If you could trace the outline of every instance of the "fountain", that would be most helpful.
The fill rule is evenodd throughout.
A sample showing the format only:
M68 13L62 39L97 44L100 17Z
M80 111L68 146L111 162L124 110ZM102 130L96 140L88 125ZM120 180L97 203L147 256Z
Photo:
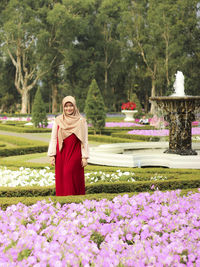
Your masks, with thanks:
M200 106L200 96L185 96L184 91L184 77L182 72L178 71L176 74L176 79L174 85L175 92L173 95L164 97L159 96L155 97L150 97L150 101L156 101L158 107L166 112L165 118L169 123L169 147L164 153L176 154L183 155L197 155L196 151L192 149L191 127L192 123L195 119L195 113L199 112Z

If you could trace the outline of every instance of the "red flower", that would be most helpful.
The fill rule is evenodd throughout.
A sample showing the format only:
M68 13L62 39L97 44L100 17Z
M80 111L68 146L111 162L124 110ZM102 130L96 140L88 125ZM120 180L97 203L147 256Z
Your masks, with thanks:
M122 103L121 109L124 110L134 110L136 108L136 104L133 102L129 102L125 103Z

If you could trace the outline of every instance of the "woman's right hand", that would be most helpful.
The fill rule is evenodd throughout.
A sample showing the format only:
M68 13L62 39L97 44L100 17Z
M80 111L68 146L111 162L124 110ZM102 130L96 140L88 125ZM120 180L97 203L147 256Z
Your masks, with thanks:
M53 167L55 164L55 156L51 156L50 159L50 163Z

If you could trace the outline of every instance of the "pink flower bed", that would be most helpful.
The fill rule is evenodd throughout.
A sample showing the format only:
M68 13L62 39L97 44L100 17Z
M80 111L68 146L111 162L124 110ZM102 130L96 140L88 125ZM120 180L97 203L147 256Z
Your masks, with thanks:
M2 116L4 117L0 117L0 120L3 121L30 121L31 119L31 117L10 117Z
M163 129L159 130L133 130L128 132L128 134L139 135L157 136L168 136L169 134L169 130L167 129ZM196 127L192 128L192 135L200 135L200 129L199 127Z
M151 195L147 193L141 193L130 198L126 195L115 197L112 202L105 199L100 201L85 200L82 204L67 204L61 207L60 204L47 203L42 201L28 207L22 204L15 205L8 207L6 211L0 210L0 266L32 266L36 267L47 266L53 267L70 266L141 266L200 266L200 255L199 251L200 243L200 192L181 196L179 190L167 192L156 191Z
M138 123L126 122L125 122L106 122L105 127L126 127L141 126L145 126Z
M139 127L143 126L145 126L137 123L125 122L106 122L105 127L126 127L141 126ZM49 123L47 127L48 128L52 128L52 125L54 124L50 123ZM91 127L91 124L88 124L89 127Z

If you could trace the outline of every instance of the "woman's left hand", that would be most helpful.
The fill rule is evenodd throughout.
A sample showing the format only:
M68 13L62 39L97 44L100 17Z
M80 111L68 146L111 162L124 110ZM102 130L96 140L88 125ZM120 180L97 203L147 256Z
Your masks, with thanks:
M82 166L83 168L87 166L87 159L86 158L82 158Z

